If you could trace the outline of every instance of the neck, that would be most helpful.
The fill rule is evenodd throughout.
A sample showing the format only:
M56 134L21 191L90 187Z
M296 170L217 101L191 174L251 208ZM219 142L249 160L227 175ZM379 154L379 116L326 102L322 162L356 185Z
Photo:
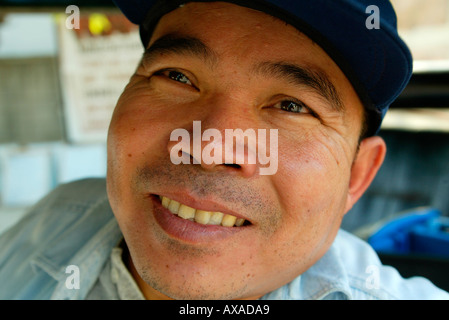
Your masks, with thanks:
M145 282L140 276L135 267L130 255L128 253L127 262L127 266L131 274L142 293L147 300L174 300L169 297L165 295L154 289Z

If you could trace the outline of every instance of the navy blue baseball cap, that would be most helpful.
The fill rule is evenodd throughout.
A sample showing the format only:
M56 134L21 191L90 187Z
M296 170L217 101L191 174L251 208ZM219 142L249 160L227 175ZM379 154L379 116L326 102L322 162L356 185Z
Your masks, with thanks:
M413 66L411 53L407 46L398 35L396 14L389 0L232 0L227 2L261 11L278 18L295 27L322 47L340 68L351 83L365 107L367 116L366 136L376 135L380 128L381 123L390 105L399 95L408 83L412 74ZM161 17L186 3L195 1L179 0L113 0L131 22L140 26L140 33L143 45L147 46L153 31ZM377 11L379 20L378 28L369 28L370 20ZM214 2L211 0L194 2ZM374 5L375 11L371 11Z

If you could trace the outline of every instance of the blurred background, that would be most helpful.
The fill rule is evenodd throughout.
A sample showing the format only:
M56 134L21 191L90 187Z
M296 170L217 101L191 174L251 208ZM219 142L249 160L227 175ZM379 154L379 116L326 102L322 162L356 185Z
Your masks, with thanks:
M0 233L16 223L27 209L59 184L86 177L104 177L106 172L106 135L110 118L116 102L143 52L137 28L126 20L110 1L103 0L83 1L66 1L0 0ZM345 218L343 228L355 233L374 223L395 217L399 212L423 206L430 206L449 216L449 0L392 0L397 11L400 33L411 48L415 59L414 75L411 83L399 100L392 107L384 122L381 134L387 141L388 153L385 163L369 190ZM68 6L76 4L80 10L80 28L71 29L75 21L70 18L74 13Z

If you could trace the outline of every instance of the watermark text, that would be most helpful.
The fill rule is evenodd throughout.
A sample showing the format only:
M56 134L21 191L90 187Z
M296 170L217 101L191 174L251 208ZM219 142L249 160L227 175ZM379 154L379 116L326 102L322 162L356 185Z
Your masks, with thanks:
M259 171L259 175L274 175L278 169L278 129L269 129L269 142L266 129L247 129L244 131L241 129L225 129L224 136L224 142L222 133L217 129L212 128L202 131L201 126L201 121L193 121L193 141L191 141L191 134L185 129L175 129L170 136L170 141L177 141L178 143L170 149L170 158L173 164L205 164L209 165L216 164L236 164L238 165L259 163L261 165ZM269 151L267 154L267 146L269 143ZM208 142L204 147L203 142Z

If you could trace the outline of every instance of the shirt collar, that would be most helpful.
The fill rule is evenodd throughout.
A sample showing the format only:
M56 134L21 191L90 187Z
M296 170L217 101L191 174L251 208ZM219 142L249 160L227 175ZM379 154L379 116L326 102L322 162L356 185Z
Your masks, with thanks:
M314 265L301 275L288 284L264 296L263 299L286 300L315 300L338 299L351 300L352 296L344 266L340 258L339 251L335 240L333 244L322 258L317 261Z

